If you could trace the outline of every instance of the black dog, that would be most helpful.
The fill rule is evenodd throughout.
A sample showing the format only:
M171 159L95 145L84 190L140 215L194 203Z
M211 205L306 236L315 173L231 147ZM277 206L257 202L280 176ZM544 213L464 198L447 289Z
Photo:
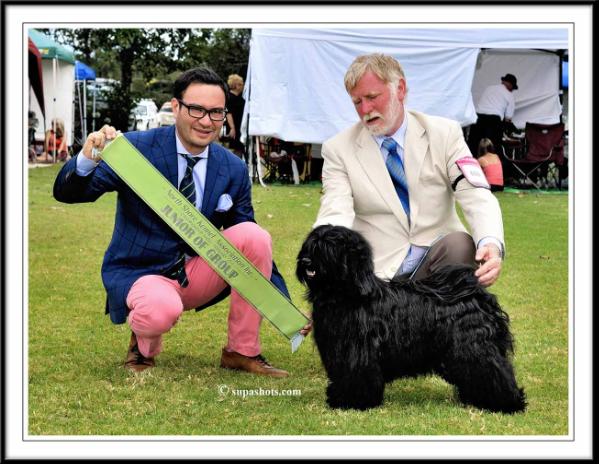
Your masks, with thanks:
M365 409L378 406L383 402L384 384L398 378L434 373L456 387L461 402L492 411L511 413L524 410L526 406L524 391L518 387L509 357L513 351L513 340L509 330L509 318L497 303L496 297L487 292L478 282L470 266L448 266L428 278L417 281L386 282L375 276L371 248L360 234L344 227L326 225L315 228L307 237L298 256L296 274L299 280L308 287L307 297L313 306L313 326L315 341L329 379L327 402L331 407Z

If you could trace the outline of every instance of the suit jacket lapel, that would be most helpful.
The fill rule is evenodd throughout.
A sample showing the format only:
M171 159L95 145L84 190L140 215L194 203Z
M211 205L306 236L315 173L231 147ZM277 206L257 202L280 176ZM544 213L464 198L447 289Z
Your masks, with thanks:
M173 124L168 131L166 137L157 137L158 140L155 151L155 158L154 162L157 169L178 189L178 165L175 132L175 127Z
M410 201L411 222L415 224L419 211L421 190L424 188L420 180L420 174L428 148L428 142L425 136L425 130L416 118L407 112L408 122L405 141L404 154L404 162L408 186Z
M210 217L216 208L219 197L223 189L222 185L224 184L223 179L227 177L224 155L218 150L214 144L210 144L209 149L206 177L201 211L206 217Z
M407 217L399 199L379 148L372 136L366 128L362 128L356 142L357 148L356 153L356 157L366 175L372 184L407 231L409 228Z

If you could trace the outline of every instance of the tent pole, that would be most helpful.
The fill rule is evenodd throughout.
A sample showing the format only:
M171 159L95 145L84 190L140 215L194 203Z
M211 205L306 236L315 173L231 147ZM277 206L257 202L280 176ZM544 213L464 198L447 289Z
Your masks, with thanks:
M255 140L256 144L255 143L256 151L256 166L258 175L258 179L260 184L262 187L266 187L266 186L263 180L263 173L261 161L260 137L261 136L256 136ZM265 156L267 156L266 153Z
M74 121L75 117L75 106L74 102L71 102L71 123L72 121L71 128L71 144L74 142L75 138L75 125ZM65 134L63 134L63 137L66 133L66 127L65 129ZM67 145L67 154L68 152L68 143ZM76 79L74 82L76 83Z
M82 109L81 111L82 106L81 97L80 85L80 81L76 79L75 84L76 82L77 96L77 100L79 112L80 126L81 129L83 126ZM75 138L73 138L74 142Z
M95 130L95 123L96 103L96 86L93 87L92 98L92 132L96 131Z
M246 139L246 148L248 155L248 170L251 181L253 182L254 178L253 165L250 154L253 147L251 141Z
M55 56L53 59L53 92L52 109L52 113L53 117L51 122L54 136L53 151L53 161L55 164L57 160L56 145L56 83L57 63L57 59Z
M87 98L86 100L87 88L86 81L84 78L83 83L83 124L82 129L83 127L83 131L82 146L87 136Z

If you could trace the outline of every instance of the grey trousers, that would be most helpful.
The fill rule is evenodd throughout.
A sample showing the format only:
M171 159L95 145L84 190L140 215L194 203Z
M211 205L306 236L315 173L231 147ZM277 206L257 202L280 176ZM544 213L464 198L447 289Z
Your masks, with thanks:
M449 264L464 264L476 267L476 263L475 259L476 249L473 239L467 232L452 232L442 237L432 244L415 270L410 273L400 274L396 274L392 280L397 281L407 279L418 280L427 277L442 267Z

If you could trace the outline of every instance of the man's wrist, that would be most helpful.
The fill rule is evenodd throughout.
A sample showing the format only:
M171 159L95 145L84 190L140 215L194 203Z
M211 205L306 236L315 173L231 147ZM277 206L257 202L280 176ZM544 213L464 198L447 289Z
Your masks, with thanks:
M484 246L488 245L492 245L496 246L499 252L500 257L504 260L505 254L505 250L502 242L496 238L492 237L488 236L490 237L485 237L480 240L477 245L477 249L479 249Z
M88 158L81 152L77 155L76 164L76 171L77 175L82 176L87 176L100 164Z

